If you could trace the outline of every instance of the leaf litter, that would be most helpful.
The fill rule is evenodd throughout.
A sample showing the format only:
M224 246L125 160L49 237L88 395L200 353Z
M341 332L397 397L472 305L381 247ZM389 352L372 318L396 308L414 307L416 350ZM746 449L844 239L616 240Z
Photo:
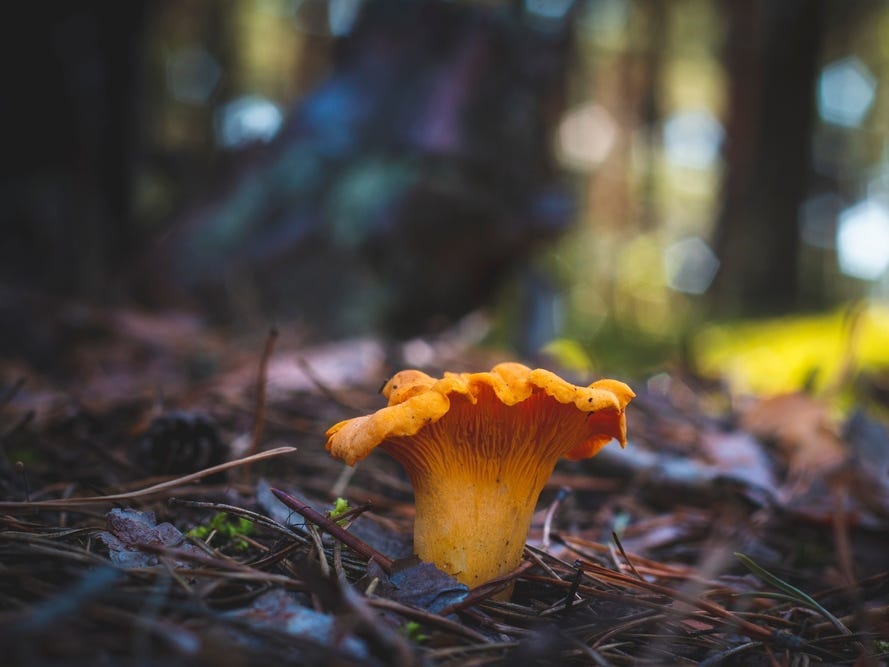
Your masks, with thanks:
M80 312L81 326L104 328L103 345L78 348L63 366L71 371L58 377L21 359L2 361L0 399L0 631L5 664L231 665L259 662L287 665L680 664L886 664L889 646L889 432L874 411L859 410L837 419L819 398L804 394L759 400L742 406L719 385L676 370L633 385L639 396L628 412L630 443L624 452L610 447L590 462L561 462L541 497L521 566L501 580L470 590L434 568L411 558L412 496L403 472L387 456L372 457L348 473L323 450L327 426L383 404L377 390L385 377L404 366L412 348L364 338L310 347L285 330L259 373L261 341L231 339L178 317ZM477 370L505 357L449 335L423 342L425 371ZM335 518L326 515L340 496L350 509ZM509 602L490 599L507 586L515 586Z

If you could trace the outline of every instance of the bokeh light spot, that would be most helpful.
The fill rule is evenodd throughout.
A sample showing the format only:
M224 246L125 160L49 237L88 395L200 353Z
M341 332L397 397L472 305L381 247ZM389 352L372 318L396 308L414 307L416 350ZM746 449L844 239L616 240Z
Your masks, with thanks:
M666 283L673 290L684 293L697 295L705 293L710 286L718 270L720 263L716 256L707 243L698 237L691 237L674 243L665 248L663 255L664 272Z
M330 0L328 7L328 21L330 33L334 36L345 36L351 31L362 5L362 0Z
M821 118L826 122L845 127L856 127L860 125L873 103L876 89L876 80L866 66L856 57L848 57L830 64L823 69L818 81L818 108Z
M703 170L711 168L718 159L721 145L724 138L724 131L722 125L708 110L685 111L675 114L666 121L663 128L663 137L666 159L675 166Z
M574 0L525 0L524 4L525 8L528 12L541 18L548 19L559 20L563 19L574 4Z
M866 200L844 210L840 215L837 230L836 244L839 266L841 273L864 280L877 280L889 267L889 210L885 204L871 200Z
M216 114L216 136L217 144L226 149L238 149L255 142L268 142L278 133L283 120L282 113L276 105L263 97L255 96L246 96L234 100L221 107Z
M591 170L603 162L613 147L617 134L617 126L610 114L602 106L592 103L585 103L571 110L563 117L558 130L558 153L560 161L564 166L574 170L583 172Z

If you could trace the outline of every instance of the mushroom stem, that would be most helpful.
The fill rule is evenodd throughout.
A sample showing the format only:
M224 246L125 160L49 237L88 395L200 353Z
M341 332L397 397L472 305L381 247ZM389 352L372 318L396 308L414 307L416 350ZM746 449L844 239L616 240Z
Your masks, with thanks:
M506 482L491 478L426 480L420 485L414 481L416 508L414 531L414 550L421 559L432 563L471 588L508 573L519 564L538 496L551 471L550 467L539 476ZM502 597L509 598L509 590Z

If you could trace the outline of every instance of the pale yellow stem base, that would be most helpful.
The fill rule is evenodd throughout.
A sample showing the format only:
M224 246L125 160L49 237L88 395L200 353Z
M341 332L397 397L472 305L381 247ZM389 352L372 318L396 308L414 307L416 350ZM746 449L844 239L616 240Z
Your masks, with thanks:
M548 478L550 470L543 470L527 479L502 481L495 475L493 480L470 480L470 474L460 479L437 480L425 479L421 484L415 483L416 497L416 514L414 530L414 550L421 559L432 563L471 588L508 573L520 563L532 516L544 480Z

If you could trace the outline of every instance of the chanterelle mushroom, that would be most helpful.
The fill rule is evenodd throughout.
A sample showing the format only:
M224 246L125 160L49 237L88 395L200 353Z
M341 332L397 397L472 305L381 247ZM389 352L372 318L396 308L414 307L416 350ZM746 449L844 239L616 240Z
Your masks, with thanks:
M518 566L538 497L560 456L575 460L591 457L614 438L624 446L626 430L624 408L635 395L626 384L605 378L586 387L574 386L547 370L532 370L518 363L503 363L488 372L455 374L447 372L441 380L415 370L400 371L382 389L390 404L373 414L340 422L328 430L327 450L352 466L379 446L401 463L411 480L415 495L414 549L418 556L472 587L508 572Z

